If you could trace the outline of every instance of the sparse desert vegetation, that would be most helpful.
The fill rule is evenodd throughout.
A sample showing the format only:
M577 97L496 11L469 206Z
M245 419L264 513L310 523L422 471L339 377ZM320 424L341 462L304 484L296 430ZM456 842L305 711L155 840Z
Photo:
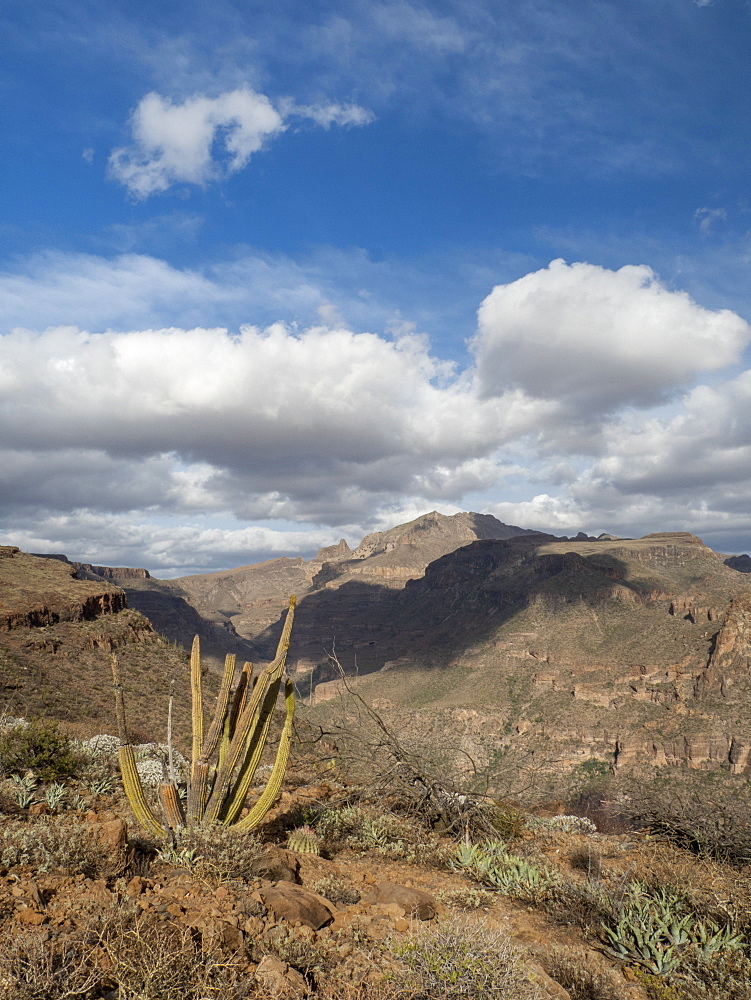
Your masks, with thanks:
M314 741L302 726L280 797L253 835L217 825L184 831L178 839L142 835L115 774L113 739L65 744L75 765L47 779L33 775L35 740L13 741L8 734L34 729L13 719L0 736L0 745L25 746L29 755L6 759L0 791L0 981L4 996L38 1000L161 1000L165 997L226 1000L278 996L319 997L323 1000L460 1000L464 998L610 1000L748 1000L751 969L748 914L751 897L748 858L725 850L725 839L689 844L666 823L618 834L601 834L587 818L500 804L468 792L453 806L467 817L480 812L484 824L448 830L426 796L411 799L397 783L389 792L376 772L371 782L355 781L345 758ZM426 770L422 781L438 792L438 779ZM447 800L456 794L448 780L441 785ZM146 786L145 793L156 808L157 790ZM411 757L413 776L421 773L418 756ZM38 723L40 732L58 732Z

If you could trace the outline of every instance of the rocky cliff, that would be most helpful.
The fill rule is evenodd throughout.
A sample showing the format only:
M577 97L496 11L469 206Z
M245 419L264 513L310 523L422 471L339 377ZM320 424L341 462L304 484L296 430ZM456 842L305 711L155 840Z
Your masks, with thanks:
M284 557L221 572L195 575L164 581L127 575L121 570L111 569L101 577L115 582L126 591L130 604L148 616L159 632L188 647L194 634L199 634L209 657L222 660L226 652L234 652L243 659L271 658L278 636L274 631L292 593L300 600L322 591L342 591L342 599L335 600L334 620L346 629L351 615L350 606L364 604L369 608L367 617L372 627L382 614L380 589L395 591L403 588L407 581L421 577L430 562L480 537L499 539L535 533L504 524L490 515L464 513L448 516L433 512L398 527L366 536L352 552L346 540L321 548L312 560ZM295 629L300 649L311 662L325 658L325 649L338 627L327 627L323 638L318 621L304 613ZM324 599L328 613L330 601Z
M350 604L346 631L336 636L337 657L355 689L413 734L439 742L441 733L483 768L505 754L529 748L563 768L594 758L618 767L636 759L698 767L720 765L737 772L748 769L751 740L751 589L748 578L729 568L696 537L686 534L655 534L641 539L562 540L533 536L477 541L431 563L424 575L397 592L379 589L381 615L374 620L365 601L360 619ZM343 687L323 661L300 685L320 714ZM310 595L300 612L317 619L323 633L330 618L342 624L341 611L327 595ZM302 672L311 666L304 648L298 664Z
M111 571L135 605L153 616L159 630L188 643L196 631L209 636L218 655L235 649L248 659L268 659L273 655L288 594L297 593L299 603L288 663L311 713L329 713L342 686L338 670L401 729L436 745L450 739L481 768L512 753L530 753L566 768L594 758L616 768L635 760L700 767L721 766L738 773L749 769L751 753L751 576L737 571L690 533L652 534L636 540L608 535L563 539L513 528L473 513L448 517L433 513L391 530L367 536L353 551L343 538L310 560L283 558L225 572L165 581Z
M161 639L142 615L128 608L124 591L100 579L77 580L75 567L65 559L36 557L12 547L0 547L0 710L11 715L33 717L38 715L57 719L76 735L88 736L98 732L114 732L116 727L110 669L111 654L118 657L134 721L133 734L139 740L163 739L168 693L175 682L177 732L189 732L188 673L183 654Z

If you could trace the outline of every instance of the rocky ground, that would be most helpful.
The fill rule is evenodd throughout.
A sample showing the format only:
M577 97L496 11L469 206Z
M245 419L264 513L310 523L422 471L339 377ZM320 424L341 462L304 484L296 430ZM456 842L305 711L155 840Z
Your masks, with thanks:
M638 878L644 886L687 892L697 920L713 913L748 913L751 891L749 871L704 861L643 834L602 835L587 825L506 811L504 832L514 856L544 878L537 888L526 883L498 890L456 864L457 843L386 799L347 785L329 760L324 778L313 768L292 770L278 805L268 815L258 837L185 840L173 847L151 843L141 835L119 789L91 791L92 775L68 782L61 800L50 808L44 797L49 785L39 784L23 807L14 799L21 783L7 779L0 789L0 996L28 1000L61 1000L65 997L152 1000L286 996L355 997L457 997L464 995L571 1000L669 1000L719 997L720 992L679 992L680 974L654 976L645 962L609 953L593 900L615 897ZM504 973L513 976L501 990L462 993L456 980L426 987L423 949L441 933L451 938L451 965L466 947L510 948ZM735 986L722 989L722 997L748 998L738 974ZM288 849L289 834L302 825L303 839L289 841L304 850Z

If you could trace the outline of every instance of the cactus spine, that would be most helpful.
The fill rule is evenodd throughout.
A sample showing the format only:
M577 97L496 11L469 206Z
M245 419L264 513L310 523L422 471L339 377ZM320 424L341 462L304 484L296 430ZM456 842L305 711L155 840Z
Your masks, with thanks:
M234 694L232 688L235 670L235 656L227 655L211 724L204 736L203 701L199 638L194 638L190 664L193 733L191 771L188 792L187 815L184 819L173 775L162 783L159 794L165 822L159 820L147 802L135 764L133 748L128 737L121 682L116 657L111 658L120 742L119 758L124 789L137 820L152 835L163 837L182 826L204 826L219 822L241 832L248 832L260 824L279 793L290 752L295 703L292 682L287 678L284 685L286 714L275 761L263 792L248 814L240 819L243 806L265 748L274 709L283 679L296 602L292 596L275 658L252 683L252 665L245 663Z

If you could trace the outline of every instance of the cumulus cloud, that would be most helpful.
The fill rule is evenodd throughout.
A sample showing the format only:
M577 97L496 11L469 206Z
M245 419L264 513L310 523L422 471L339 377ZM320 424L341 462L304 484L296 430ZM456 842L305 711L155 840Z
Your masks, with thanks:
M36 501L75 506L88 491L91 504L110 510L130 506L175 512L192 509L229 511L245 519L278 518L339 524L370 516L379 505L403 494L448 500L487 486L498 476L492 454L499 444L535 421L534 411L476 398L472 383L432 356L424 339L410 334L392 341L372 334L316 326L298 334L280 324L264 329L244 327L236 337L221 329L174 329L93 334L73 328L53 328L39 334L21 330L0 339L0 416L8 459L3 470L11 492L31 494L30 481L49 462L51 481ZM97 475L105 486L93 489Z
M616 410L625 405L648 406L662 403L675 389L691 384L699 373L721 369L737 361L751 338L750 325L729 310L710 311L698 305L684 292L668 290L647 266L627 266L615 271L593 265L555 260L547 267L509 284L497 286L483 302L478 313L478 332L473 343L482 390L487 397L517 388L535 398L561 401L572 413L589 415Z
M135 521L113 515L107 516L83 508L58 515L42 516L28 526L11 528L3 534L7 543L17 545L26 551L65 554L72 558L100 565L143 566L158 576L168 577L251 563L284 555L310 558L320 546L331 543L332 533L328 529L285 530L256 527L236 527L208 525L199 522L176 525L156 524L150 520Z
M178 103L153 92L142 98L131 117L132 144L112 150L109 162L111 175L127 187L135 197L141 199L166 190L176 183L202 185L244 168L252 155L260 150L266 141L286 130L284 114L275 108L269 98L248 88L241 88L212 97L197 95ZM294 113L312 119L322 126L367 124L373 118L366 110L352 105L330 104L297 108ZM290 104L286 113L293 113Z
M611 271L589 265L558 263L494 289L483 303L474 347L476 367L443 362L409 323L396 324L389 336L353 331L317 298L329 322L301 329L280 323L229 330L224 326L148 327L94 333L73 325L36 330L17 328L0 339L0 471L5 510L0 522L5 540L38 551L52 548L98 562L138 563L179 573L179 566L211 568L329 543L436 508L449 512L465 505L492 512L511 523L563 532L611 530L624 535L694 523L724 539L733 526L745 524L751 469L751 371L711 385L695 385L700 374L735 362L748 339L748 326L734 313L704 310L683 293L669 291L643 266ZM129 255L110 263L87 257L75 281L66 282L60 260L46 286L47 312L85 310L89 297L100 320L123 309L125 299L162 282L165 302L194 299L196 309L250 307L236 292L242 281L175 271L157 260ZM4 281L10 311L38 298L33 274ZM270 534L238 535L245 523L265 524Z

